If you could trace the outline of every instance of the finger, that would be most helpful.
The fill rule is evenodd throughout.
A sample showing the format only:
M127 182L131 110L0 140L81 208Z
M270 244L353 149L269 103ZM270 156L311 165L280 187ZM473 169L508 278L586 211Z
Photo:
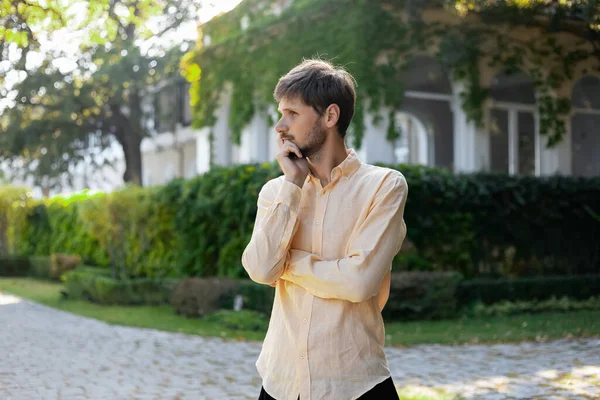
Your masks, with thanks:
M298 146L294 143L289 141L290 140L285 140L285 145L287 145L287 146L286 150L290 150L288 151L291 152L295 153L298 158L302 158L302 155Z

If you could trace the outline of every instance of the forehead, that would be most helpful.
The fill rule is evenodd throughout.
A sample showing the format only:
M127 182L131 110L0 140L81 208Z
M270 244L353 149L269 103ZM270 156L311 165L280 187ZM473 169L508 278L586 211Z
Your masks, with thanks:
M301 109L312 108L303 101L300 97L301 96L292 97L284 98L279 102L278 111L280 112L284 110L296 110L296 111Z

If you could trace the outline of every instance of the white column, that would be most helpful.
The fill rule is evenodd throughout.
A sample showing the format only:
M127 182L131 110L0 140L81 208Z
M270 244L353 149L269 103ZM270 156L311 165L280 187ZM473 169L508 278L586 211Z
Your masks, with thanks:
M275 130L275 127L280 117L274 105L270 105L267 110L268 115L271 115L272 125L267 127L267 135L268 145L267 152L268 150L267 159L269 162L273 162L279 149L278 142L277 143L278 134Z
M509 147L508 156L509 160L508 165L510 175L515 175L518 171L518 126L517 111L514 109L510 109L508 112L508 143Z
M197 134L196 145L196 168L198 174L202 174L206 172L210 169L210 144L209 140L210 128L204 128L199 130Z
M217 122L213 128L214 136L213 148L214 164L226 166L232 164L232 151L231 130L229 125L229 121L231 110L231 86L226 86L220 97L220 103L218 109L216 110Z
M553 175L557 173L562 172L560 162L562 149L565 147L565 140L551 148L552 149L547 148L547 143L548 139L546 135L540 135L540 175L544 176Z
M490 169L490 140L488 131L484 128L478 129L476 127L475 132L476 142L475 149L476 147L475 166L474 171L486 171ZM487 115L483 118L487 118Z
M468 117L462 107L460 95L464 90L464 84L461 82L453 82L453 97L451 105L454 117L454 124L453 128L454 138L454 171L458 173L461 172L473 172L477 170L477 166L476 157L478 152L477 141L477 130L474 122L468 121Z
M265 162L269 160L269 145L268 130L266 116L262 113L256 112L249 124L242 130L241 145L239 148L239 157L238 162L243 163Z
M387 106L379 110L380 119L376 125L373 120L377 113L369 112L365 112L365 131L362 143L361 150L358 154L362 161L368 163L373 164L378 162L396 164L396 158L394 152L394 144L387 140L387 131L389 124L389 114L390 110ZM367 103L364 108L368 108Z

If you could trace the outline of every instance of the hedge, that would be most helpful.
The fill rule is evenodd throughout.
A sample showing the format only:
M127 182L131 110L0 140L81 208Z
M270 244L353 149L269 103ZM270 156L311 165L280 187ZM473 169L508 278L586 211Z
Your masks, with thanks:
M392 273L390 285L390 295L382 314L384 318L391 320L408 320L443 319L455 317L458 311L456 294L458 286L462 279L461 275L455 272L403 272L399 273Z
M76 268L79 263L79 256L75 256L59 254L53 254L50 256L34 256L30 257L18 256L10 256L0 257L0 277L33 277L48 280L59 280L65 271L69 269ZM65 260L68 263L75 261L72 265L64 266Z
M104 305L160 305L169 304L172 292L180 280L174 279L157 280L148 278L141 278L130 280L119 280L111 278L109 272L105 269L87 267L74 270L66 273L63 278L67 294L70 297Z
M555 176L542 178L484 173L457 175L445 171L416 167L400 167L410 185L405 216L409 238L418 251L419 261L427 268L438 270L455 270L470 278L481 276L494 277L516 277L583 274L600 272L600 241L594 238L600 234L600 177L588 178Z
M175 180L166 185L144 189L132 187L109 194L82 193L75 196L32 202L22 209L27 218L13 218L19 226L11 231L20 255L45 255L55 252L81 255L84 263L111 268L111 276L118 279L183 277L187 276L240 278L247 276L241 265L241 255L250 237L256 213L256 200L263 183L282 174L275 163L214 167L210 172L190 180ZM600 178L550 177L542 178L485 174L455 175L441 169L402 165L393 167L404 173L409 185L405 217L408 229L407 246L395 261L394 270L457 271L466 278L487 277L514 277L591 274L600 271L600 241L594 238L600 234Z
M566 297L579 300L586 300L591 297L600 295L600 274L593 275L540 277L513 279L474 279L461 282L457 290L457 300L460 307L469 305L478 301L488 305L502 301L538 301L545 300L555 297Z
M30 260L26 257L4 256L0 256L0 277L24 277L29 276L30 270Z
M241 296L243 309L255 311L267 316L271 314L274 299L275 289L267 285L262 285L246 279L214 278L203 279L197 278L186 278L180 282L174 290L171 299L171 303L177 313L190 317L200 317L221 309L230 310L234 309L234 303L237 296Z

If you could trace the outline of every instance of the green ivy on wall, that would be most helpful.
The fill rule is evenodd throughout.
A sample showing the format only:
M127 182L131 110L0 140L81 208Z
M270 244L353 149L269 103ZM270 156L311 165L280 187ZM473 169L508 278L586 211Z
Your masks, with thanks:
M282 0L245 0L234 10L203 25L197 49L187 54L182 61L185 76L192 83L191 96L195 127L213 126L217 120L215 114L222 92L231 86L231 110L229 122L233 141L239 144L242 130L250 121L256 111L266 111L274 102L272 93L279 78L305 58L320 56L346 68L357 80L357 109L351 126L354 148L360 148L363 139L366 111L378 112L385 105L396 111L400 106L403 95L402 72L411 58L420 53L433 50L438 61L454 80L463 82L462 105L469 119L480 125L484 119L485 100L489 97L489 89L480 85L480 65L485 61L490 67L510 71L523 71L532 78L537 92L541 133L549 136L549 146L560 141L565 131L564 119L570 112L570 99L555 97L552 92L571 75L573 64L581 60L576 56L580 50L561 48L550 34L547 41L530 42L508 41L494 25L478 21L455 25L406 18L404 0L295 0L278 16L270 11ZM393 122L388 130L388 140L393 141L399 136ZM428 7L444 7L445 1L432 1ZM249 26L244 31L240 23L243 18L248 18ZM549 65L555 65L547 74L540 73ZM211 44L204 46L203 41L208 35ZM364 99L369 99L368 111ZM514 18L508 13L505 18Z

